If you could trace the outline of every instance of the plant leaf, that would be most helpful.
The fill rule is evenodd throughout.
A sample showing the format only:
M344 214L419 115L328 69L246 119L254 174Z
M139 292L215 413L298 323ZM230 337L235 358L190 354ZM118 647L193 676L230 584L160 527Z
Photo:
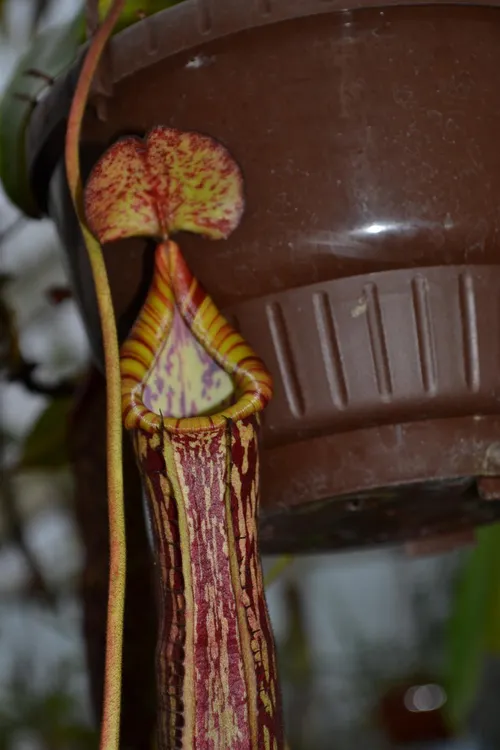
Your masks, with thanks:
M20 465L21 469L45 469L49 470L62 467L68 463L67 444L67 420L72 400L68 398L58 398L51 401L35 423L24 444Z
M499 583L500 557L500 525L496 524L488 528L488 532L489 567L488 571L489 589L489 603L488 612L485 624L485 651L496 656L500 655L500 587Z
M487 647L491 642L491 634L496 632L496 645L498 649L500 631L498 573L500 562L500 525L493 525L477 530L477 545L471 553L463 569L457 586L454 605L449 624L448 641L448 664L447 685L448 699L446 709L448 717L454 727L462 728L467 719L477 692Z
M89 227L102 243L136 235L166 237L172 233L182 230L200 233L212 239L226 238L239 223L244 208L242 175L238 166L224 146L208 136L159 126L151 130L145 140L129 137L116 142L104 155L95 167L87 183L85 193L85 209Z
M45 78L35 75L28 75L26 71L37 71L49 77L55 78L71 65L75 58L77 50L85 37L84 16L80 13L66 25L50 28L35 37L28 51L21 59L4 93L0 106L0 177L5 191L12 202L28 215L37 216L38 212L30 187L25 154L25 136L32 110L37 99L48 84Z

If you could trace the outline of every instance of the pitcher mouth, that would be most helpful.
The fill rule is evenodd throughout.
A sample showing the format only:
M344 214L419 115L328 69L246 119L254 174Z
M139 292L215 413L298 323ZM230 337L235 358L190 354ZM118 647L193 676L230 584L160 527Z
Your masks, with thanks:
M141 429L152 434L163 429L169 432L199 432L221 428L229 421L241 420L259 412L266 406L272 395L272 379L264 364L242 337L226 320L189 270L176 243L169 240L158 245L156 250L154 275L147 297L130 335L124 343L121 352L122 410L125 429ZM213 412L208 403L198 412L194 401L189 409L184 408L176 415L162 409L152 407L147 388L174 331L176 317L188 331L200 351L204 352L231 381L231 394Z

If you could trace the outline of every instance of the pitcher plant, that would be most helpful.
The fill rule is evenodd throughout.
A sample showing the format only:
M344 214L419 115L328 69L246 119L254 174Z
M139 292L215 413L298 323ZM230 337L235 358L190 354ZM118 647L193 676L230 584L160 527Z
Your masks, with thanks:
M266 604L258 546L257 523L259 500L259 414L272 396L272 379L263 362L223 316L190 271L171 235L180 230L200 233L210 239L225 239L237 226L244 210L243 181L239 168L226 149L209 136L157 126L143 139L128 137L114 143L95 166L83 192L81 183L78 150L82 117L97 63L124 3L114 2L106 19L94 37L82 70L69 119L66 152L68 179L93 268L103 331L108 394L108 460L110 535L110 577L105 690L101 748L116 750L119 746L120 675L125 564L125 537L121 475L121 419L131 434L147 497L158 586L158 633L156 659L158 703L158 748L190 750L281 750L285 748L274 642ZM154 273L149 292L137 320L119 355L113 308L100 244L138 235L157 240Z

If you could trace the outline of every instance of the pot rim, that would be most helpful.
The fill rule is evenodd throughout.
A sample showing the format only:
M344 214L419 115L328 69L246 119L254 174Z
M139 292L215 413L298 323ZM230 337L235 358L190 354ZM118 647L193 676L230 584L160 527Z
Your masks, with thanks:
M430 0L289 0L285 3L275 3L271 0L184 0L176 5L158 12L128 27L111 39L110 46L111 67L110 77L115 84L141 70L182 52L195 48L208 42L244 31L255 29L286 21L318 15L343 14L348 18L352 11L380 9L403 7L458 6L465 7L500 8L500 0L490 0L486 3L479 0L438 0L434 2Z
M204 44L244 31L256 29L292 20L320 15L341 14L348 18L353 11L388 10L399 8L459 7L469 12L479 8L493 11L500 8L500 0L490 0L486 3L479 0L439 0L432 2L425 0L291 0L286 3L274 3L270 0L184 0L178 4L143 19L125 29L111 39L108 54L101 66L101 73L94 82L89 101L113 97L113 86L144 69L183 52L201 50ZM26 157L31 180L35 183L35 194L39 204L41 214L46 212L45 196L37 195L35 173L38 161L48 141L55 137L61 140L61 134L72 99L83 57L87 45L83 45L70 69L60 76L36 105L31 116L26 135ZM105 110L97 114L106 120ZM45 172L43 183L48 183ZM193 56L194 66L198 55Z

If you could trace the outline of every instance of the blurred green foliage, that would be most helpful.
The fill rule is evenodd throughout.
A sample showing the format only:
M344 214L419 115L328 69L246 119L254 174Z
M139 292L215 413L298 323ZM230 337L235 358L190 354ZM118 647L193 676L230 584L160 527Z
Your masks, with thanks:
M67 446L67 421L72 402L72 398L55 398L50 401L33 426L24 443L19 469L51 470L60 468L68 463Z
M457 583L452 613L449 622L447 643L447 713L450 721L457 730L463 729L468 720L477 695L485 659L488 654L500 654L500 580L498 572L500 568L500 524L477 529L477 546L472 550L462 570Z
M34 666L28 660L17 665L5 691L0 700L0 750L9 750L16 737L29 735L44 750L96 750L98 746L98 737L96 732L83 721L81 708L71 692L71 678L76 668L70 664L62 663L48 679L45 689L41 690L33 687L33 676Z

